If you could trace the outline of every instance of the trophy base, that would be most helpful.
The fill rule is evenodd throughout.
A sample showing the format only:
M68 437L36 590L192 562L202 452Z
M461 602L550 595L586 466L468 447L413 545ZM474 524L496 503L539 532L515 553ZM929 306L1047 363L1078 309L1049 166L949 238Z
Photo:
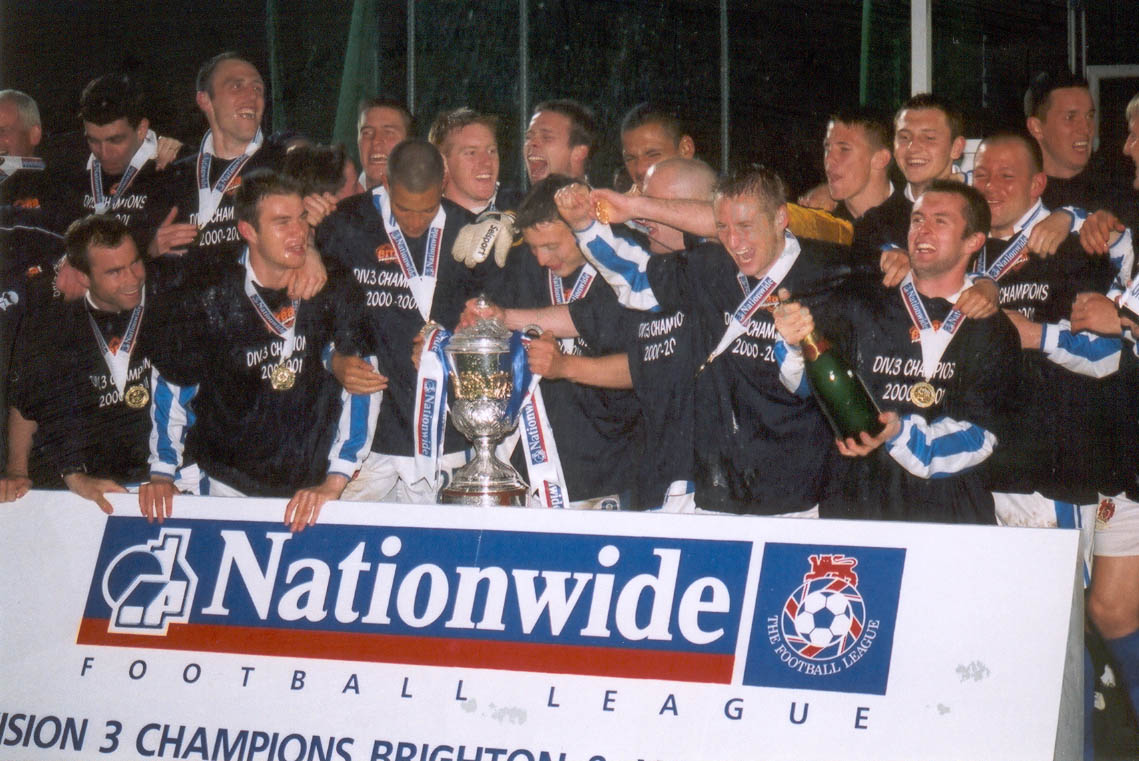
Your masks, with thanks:
M439 503L491 506L526 506L528 502L528 486L513 468L492 457L477 457L454 472L451 483L438 492Z
M441 504L458 504L488 506L527 506L528 487L518 487L492 491L474 491L452 485L444 488L439 493L438 497Z

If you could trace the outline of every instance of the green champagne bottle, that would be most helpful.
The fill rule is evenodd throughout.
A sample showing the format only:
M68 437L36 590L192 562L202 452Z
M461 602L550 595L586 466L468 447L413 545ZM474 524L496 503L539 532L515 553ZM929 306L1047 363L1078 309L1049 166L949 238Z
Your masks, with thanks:
M859 439L859 434L864 431L875 437L884 429L884 424L878 419L880 411L862 380L847 361L827 339L816 330L805 337L801 343L805 364L805 372L814 395L837 437L842 439L851 438Z

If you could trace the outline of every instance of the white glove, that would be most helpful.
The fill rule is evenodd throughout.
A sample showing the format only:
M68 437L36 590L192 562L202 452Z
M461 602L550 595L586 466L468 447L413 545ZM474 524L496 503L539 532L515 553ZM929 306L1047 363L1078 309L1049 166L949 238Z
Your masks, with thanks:
M460 230L453 247L452 254L455 260L464 263L468 268L472 268L486 260L493 249L495 261L499 268L504 267L515 235L514 216L511 212L502 212L488 211L482 213L475 222L467 225Z

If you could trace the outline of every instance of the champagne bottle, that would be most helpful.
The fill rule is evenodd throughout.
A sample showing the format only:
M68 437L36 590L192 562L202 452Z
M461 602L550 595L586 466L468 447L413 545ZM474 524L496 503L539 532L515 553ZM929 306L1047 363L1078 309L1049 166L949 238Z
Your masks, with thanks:
M862 380L847 361L827 339L815 329L801 341L805 364L805 372L815 397L837 437L842 439L851 438L859 439L859 434L865 431L876 437L884 428L884 424L878 419L880 411Z

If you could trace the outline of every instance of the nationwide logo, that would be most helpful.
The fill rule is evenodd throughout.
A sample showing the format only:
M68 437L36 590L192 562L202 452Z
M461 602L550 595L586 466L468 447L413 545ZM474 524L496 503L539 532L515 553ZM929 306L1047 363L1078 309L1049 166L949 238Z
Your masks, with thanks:
M805 545L769 543L765 545L744 681L748 685L815 689L880 694L886 690L905 553L905 549Z
M529 532L323 524L295 535L264 522L169 520L160 528L136 518L108 518L77 642L83 644L638 678L730 684L753 545L750 541L666 539Z
M107 631L163 636L171 623L184 623L189 620L191 604L195 596L197 577L186 558L190 529L162 528L157 539L127 547L111 560L102 577L101 590L103 599L110 611Z

